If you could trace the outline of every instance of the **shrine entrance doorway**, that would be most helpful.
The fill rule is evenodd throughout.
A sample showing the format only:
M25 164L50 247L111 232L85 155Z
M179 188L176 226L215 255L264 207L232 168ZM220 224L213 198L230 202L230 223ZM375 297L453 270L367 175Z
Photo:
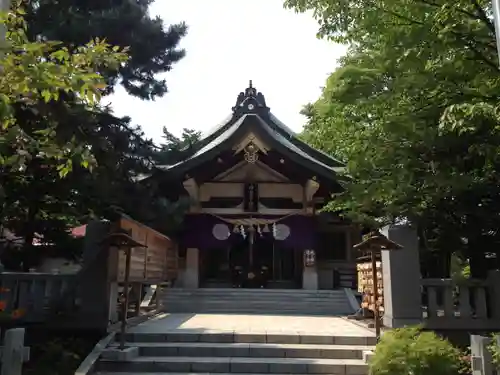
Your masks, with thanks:
M255 236L252 242L248 235L246 238L241 238L224 248L205 249L201 252L200 279L202 287L264 288L270 288L287 289L300 288L302 271L300 251L285 247L272 238Z

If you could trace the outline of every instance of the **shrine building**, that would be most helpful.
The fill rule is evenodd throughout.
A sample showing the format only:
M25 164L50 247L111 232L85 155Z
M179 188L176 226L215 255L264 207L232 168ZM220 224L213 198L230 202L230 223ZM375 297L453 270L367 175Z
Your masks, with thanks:
M179 275L173 287L192 288L213 287L303 289L321 289L354 288L356 281L356 264L351 248L361 238L359 229L334 214L318 212L325 203L344 191L339 178L345 164L306 144L271 112L262 93L257 91L250 82L249 88L239 94L230 115L226 120L203 136L183 161L173 165L159 166L154 178L164 185L170 199L190 198L190 209L184 220L182 233L179 239Z

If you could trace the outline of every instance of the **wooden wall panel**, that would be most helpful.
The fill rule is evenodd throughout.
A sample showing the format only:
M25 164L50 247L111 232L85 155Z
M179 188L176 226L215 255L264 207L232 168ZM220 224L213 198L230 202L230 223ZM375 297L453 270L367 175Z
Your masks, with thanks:
M157 283L177 278L178 266L177 251L175 243L171 239L144 225L127 218L120 219L120 228L129 231L130 236L135 240L147 246L146 248L139 247L132 249L130 268L130 281L135 282L146 282ZM126 256L124 250L119 251L118 270L118 280L123 282L125 273L125 266Z

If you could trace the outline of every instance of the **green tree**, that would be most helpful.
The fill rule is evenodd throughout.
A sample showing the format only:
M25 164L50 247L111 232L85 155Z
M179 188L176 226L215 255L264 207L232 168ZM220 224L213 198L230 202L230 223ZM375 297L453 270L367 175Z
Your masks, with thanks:
M200 138L202 134L198 131L184 128L180 138L169 132L166 127L163 127L163 135L164 143L160 144L160 149L155 158L158 164L171 165L176 163L184 159L189 154L193 147Z
M452 2L447 0L393 0L369 1L287 0L285 5L301 12L312 10L320 25L319 36L350 45L347 55L339 60L339 68L329 77L320 99L307 108L309 119L303 135L309 142L346 160L351 180L347 185L347 194L331 202L328 208L343 211L352 217L377 225L404 218L418 225L422 242L428 249L446 254L461 251L469 258L472 276L483 276L486 268L484 253L487 249L495 252L499 242L499 209L500 185L498 180L500 136L498 110L500 79L491 14L490 2L479 0L461 0Z
M101 0L97 1L85 0L33 0L28 2L27 13L28 32L30 39L43 38L60 41L69 49L77 48L91 39L98 38L105 39L109 44L128 48L130 57L127 62L121 65L119 70L105 69L104 73L108 84L108 92L112 91L118 83L124 86L129 94L146 99L152 99L163 96L167 91L165 76L160 74L169 72L175 63L181 60L185 54L184 49L178 47L179 41L187 34L187 27L183 21L166 27L160 17L150 17L150 6L155 0Z
M162 215L166 208L151 197L158 195L154 188L135 183L135 176L151 171L156 148L150 140L146 139L140 127L131 123L130 118L119 118L96 101L90 106L80 100L81 94L71 95L54 89L58 96L34 103L32 108L27 108L20 103L11 106L13 118L31 133L38 134L49 119L56 131L49 134L59 141L53 150L72 150L66 155L64 167L60 167L59 155L49 160L32 158L25 161L23 169L19 171L4 168L0 171L4 195L0 218L3 225L25 239L25 248L22 254L36 253L31 247L33 237L40 236L50 243L65 244L68 240L68 229L92 218L112 219L120 212L124 212L143 222ZM122 59L116 67L96 60L92 68L100 73L101 82L98 95L109 95L119 83L124 86L129 94L148 100L166 94L167 88L164 77L157 74L170 71L174 63L181 59L185 52L177 45L188 29L181 23L165 27L161 19L149 17L149 6L153 1L84 1L76 0L50 1L39 0L26 2L26 38L31 41L59 40L58 46L72 55L84 48L88 40L98 38L118 47L127 49L128 59ZM14 158L18 149L6 146L5 153L7 159ZM32 149L39 155L41 145L35 142ZM81 164L80 154L85 157L85 163ZM72 148L64 147L70 141ZM27 258L22 263L31 263ZM59 173L66 176L61 180ZM46 60L48 53L42 53Z
M118 48L111 49L110 45L97 39L88 43L71 53L57 42L47 41L29 42L26 36L26 25L23 18L24 12L20 7L15 12L3 16L2 23L6 24L7 32L1 59L2 73L0 77L0 117L2 125L0 133L0 165L10 168L14 171L23 171L27 160L35 158L40 160L53 159L67 161L57 166L62 176L67 172L73 156L78 155L82 156L82 163L88 165L90 152L73 141L59 136L57 126L52 120L49 113L40 113L43 124L34 131L26 127L24 122L16 118L16 107L32 113L38 113L40 106L45 107L52 101L57 100L63 95L72 97L73 102L91 109L100 98L101 90L106 87L104 77L96 71L96 67L103 66L109 69L117 69L127 56Z
M53 232L64 232L60 225L62 221L69 223L74 222L74 199L75 191L67 179L62 179L75 165L86 170L95 160L91 149L70 134L80 130L75 121L65 132L60 122L54 120L55 107L63 102L61 98L65 98L79 108L89 111L95 110L102 92L106 87L105 77L98 73L98 66L116 70L127 58L126 51L96 39L70 52L67 48L54 41L29 41L26 35L26 24L23 17L25 11L15 3L13 11L2 15L2 24L7 32L0 61L2 72L0 79L0 118L2 126L0 130L0 200L2 228L9 228L31 245L36 233L44 233L44 240L51 240ZM51 190L50 183L64 185L66 189ZM39 195L44 197L43 207L37 207ZM37 219L43 216L43 225Z

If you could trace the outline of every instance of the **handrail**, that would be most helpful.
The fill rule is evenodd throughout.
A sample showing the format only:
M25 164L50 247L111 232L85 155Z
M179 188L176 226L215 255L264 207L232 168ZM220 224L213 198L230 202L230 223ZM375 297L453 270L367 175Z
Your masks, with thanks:
M449 278L423 278L421 282L422 286L438 286L436 287L443 286L469 286L473 287L476 286L481 287L485 287L489 285L487 280L476 279L456 280Z

